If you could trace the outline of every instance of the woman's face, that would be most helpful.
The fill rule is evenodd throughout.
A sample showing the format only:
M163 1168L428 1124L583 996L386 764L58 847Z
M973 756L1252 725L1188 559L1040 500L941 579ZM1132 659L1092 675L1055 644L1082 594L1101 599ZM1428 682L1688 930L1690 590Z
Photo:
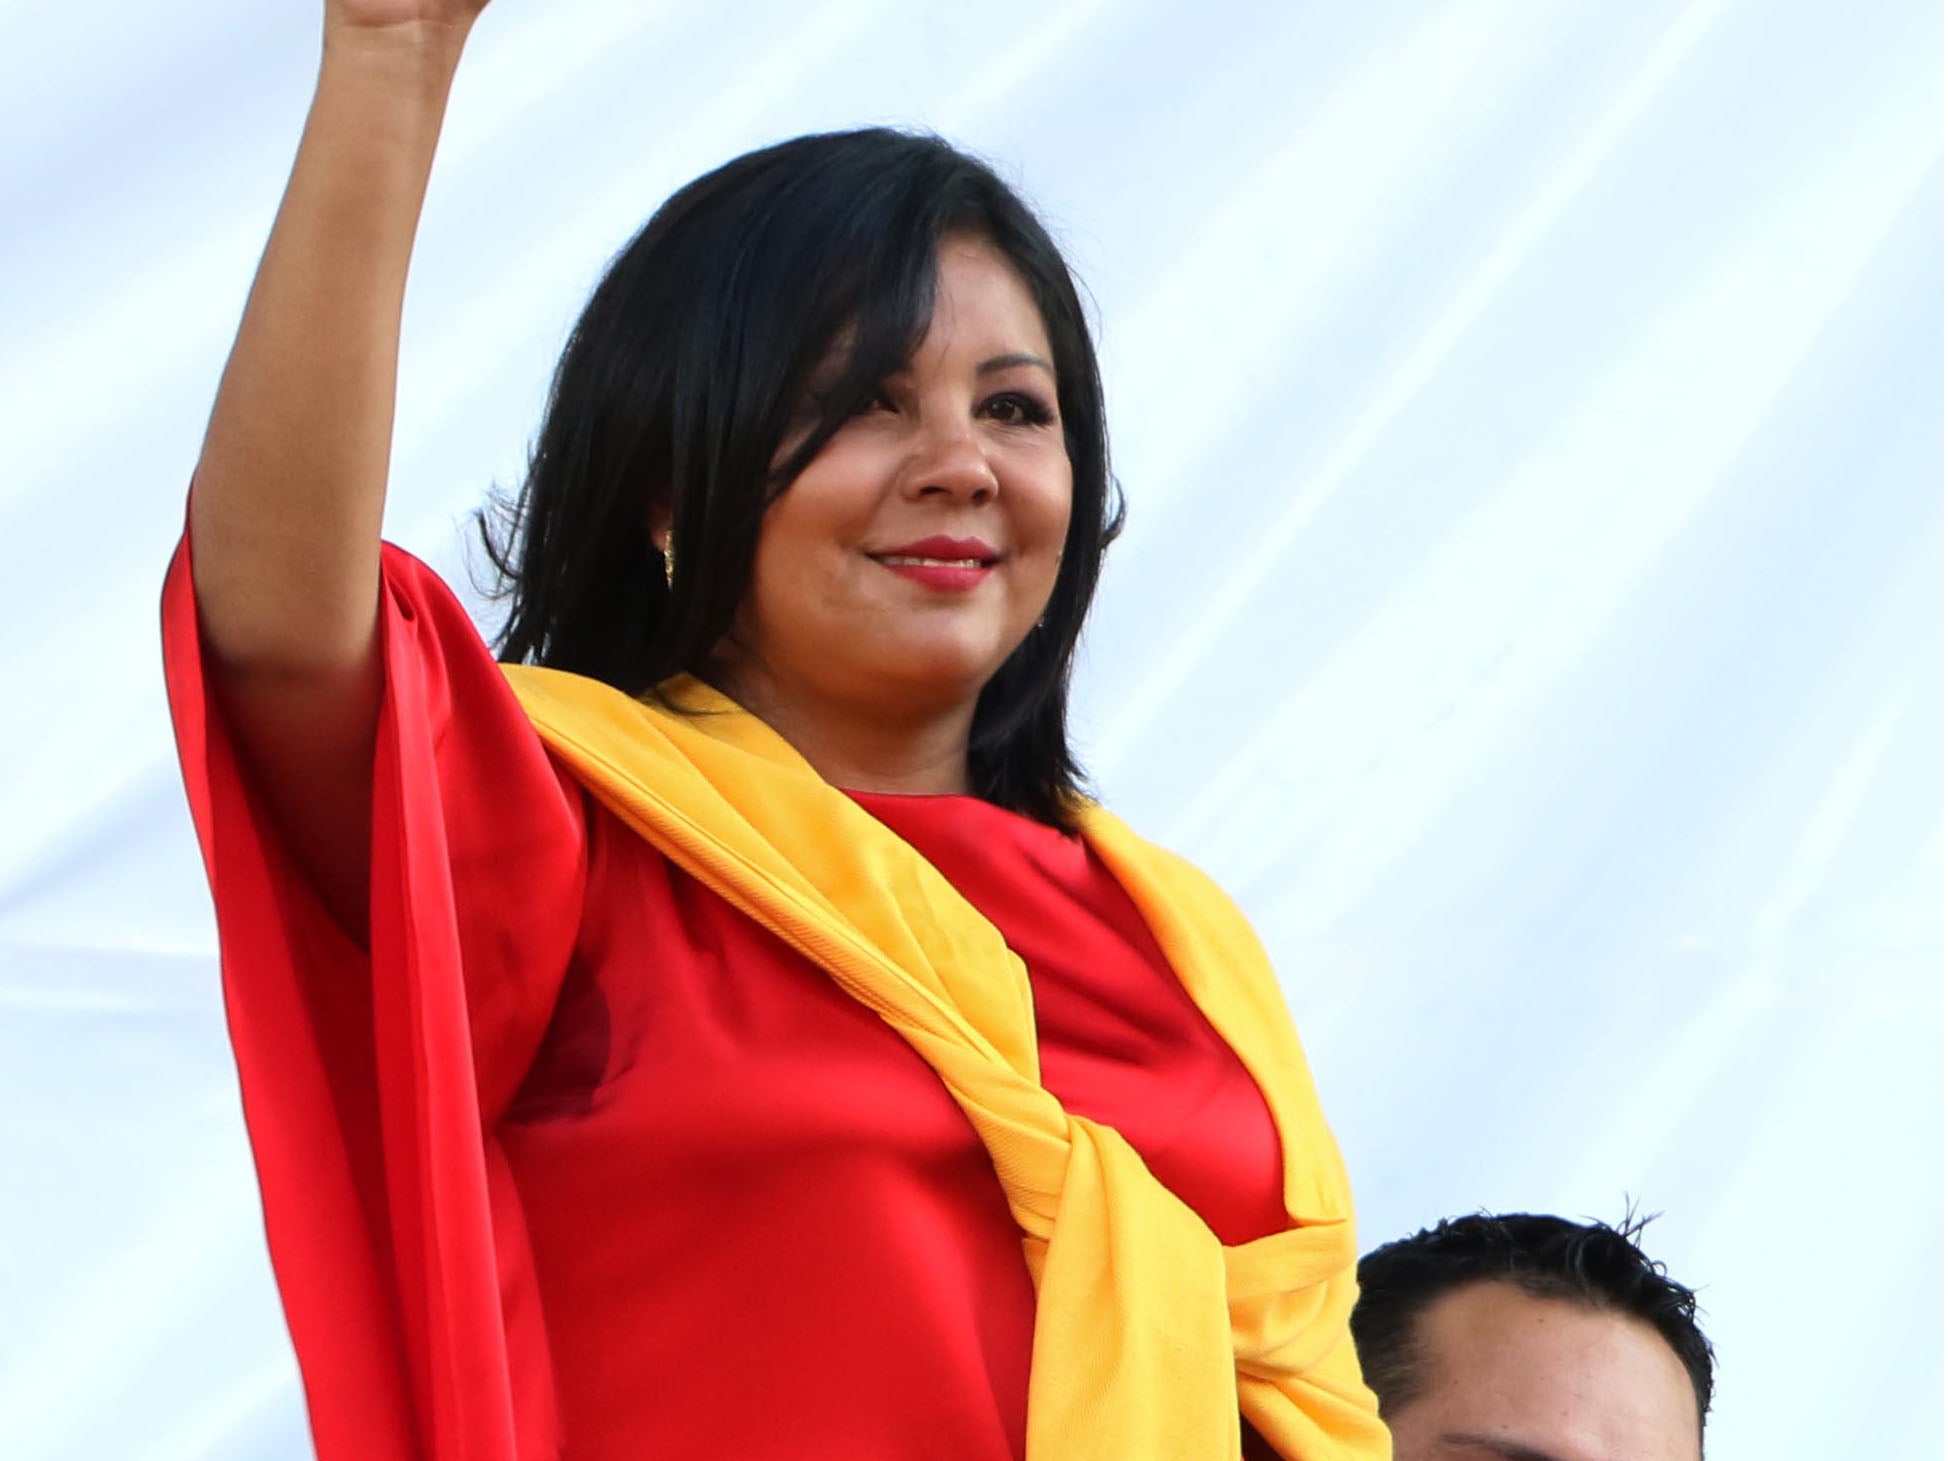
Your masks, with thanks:
M768 510L761 524L751 585L736 621L733 678L760 675L768 692L807 710L821 704L897 719L963 710L1034 626L1052 592L1071 511L1071 471L1060 420L1051 346L1033 298L1005 257L984 241L950 237L939 250L935 307L927 334L903 371L885 381L878 399L846 423Z

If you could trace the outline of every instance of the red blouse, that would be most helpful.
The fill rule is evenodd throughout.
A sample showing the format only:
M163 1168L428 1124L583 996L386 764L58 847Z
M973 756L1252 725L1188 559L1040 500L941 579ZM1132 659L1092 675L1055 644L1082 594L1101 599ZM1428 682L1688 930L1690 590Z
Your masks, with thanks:
M1034 1299L1016 1228L981 1142L932 1070L906 1043L816 967L675 868L550 762L465 614L430 570L391 549L386 556L387 727L402 748L375 788L375 922L430 915L382 906L387 829L432 798L443 826L488 1167L521 1456L931 1459L997 1461L1023 1454ZM1278 1140L1256 1086L1177 983L1128 896L1081 840L972 798L857 794L855 800L925 855L1004 935L1031 974L1045 1084L1073 1112L1113 1125L1229 1245L1283 1228ZM362 1319L332 1322L329 1278L314 1272L323 1203L305 1204L304 1142L278 1095L277 1052L236 955L240 940L277 936L297 968L309 1038L318 1044L369 1243L391 1246L378 1167L392 1156L371 1087L384 1080L367 961L327 924L254 810L202 687L187 573L180 557L164 601L171 693L225 941L226 988L271 1241L322 1453L364 1430L359 1417L319 1413L352 1343L410 1349Z

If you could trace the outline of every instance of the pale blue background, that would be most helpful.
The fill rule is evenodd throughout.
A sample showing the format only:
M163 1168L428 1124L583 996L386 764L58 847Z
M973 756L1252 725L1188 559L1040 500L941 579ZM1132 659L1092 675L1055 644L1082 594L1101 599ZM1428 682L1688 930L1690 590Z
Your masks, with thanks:
M1354 1174L1369 1242L1478 1205L1619 1217L1626 1197L1663 1214L1646 1243L1702 1295L1724 1370L1708 1451L1718 1461L1942 1452L1942 18L1920 0L1398 0L1394 3L647 3L643 0L498 0L462 73L413 278L389 532L457 574L459 525L489 482L516 479L554 353L603 259L673 186L754 143L876 119L931 125L995 158L1047 212L1095 294L1129 534L1114 553L1080 684L1086 746L1110 802L1234 889L1277 957ZM159 679L154 603L216 375L296 137L316 57L316 11L258 0L0 4L0 593L0 1191L0 1454L10 1458L293 1458L306 1454L295 1374L270 1282L217 1001L210 912L174 769Z

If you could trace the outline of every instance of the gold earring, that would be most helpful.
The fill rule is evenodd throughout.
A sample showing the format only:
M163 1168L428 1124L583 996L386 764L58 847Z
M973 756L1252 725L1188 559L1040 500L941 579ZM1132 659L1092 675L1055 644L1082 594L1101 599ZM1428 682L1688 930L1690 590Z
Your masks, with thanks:
M671 544L666 543L662 549L663 564L665 569L666 585L672 588L674 581L674 566L675 560L673 548Z

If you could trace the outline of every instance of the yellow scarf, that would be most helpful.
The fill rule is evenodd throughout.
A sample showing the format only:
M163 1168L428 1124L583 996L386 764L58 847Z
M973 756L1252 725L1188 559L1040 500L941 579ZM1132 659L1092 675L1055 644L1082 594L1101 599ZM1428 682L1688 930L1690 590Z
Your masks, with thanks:
M1028 1412L1028 1461L1218 1461L1240 1455L1240 1411L1288 1459L1370 1461L1391 1451L1351 1349L1348 1326L1356 1251L1347 1181L1272 970L1248 924L1219 889L1186 863L1143 842L1108 813L1091 807L1082 818L1086 839L1134 900L1187 991L1245 1065L1266 1098L1284 1151L1284 1202L1295 1226L1239 1247L1225 1247L1112 1128L1072 1115L1041 1085L1031 989L1024 967L996 930L920 855L817 773L771 728L697 680L673 682L690 714L675 714L583 677L527 667L507 667L515 692L546 743L599 800L690 875L804 954L897 1031L936 1071L986 1145L1017 1222L1038 1291Z

